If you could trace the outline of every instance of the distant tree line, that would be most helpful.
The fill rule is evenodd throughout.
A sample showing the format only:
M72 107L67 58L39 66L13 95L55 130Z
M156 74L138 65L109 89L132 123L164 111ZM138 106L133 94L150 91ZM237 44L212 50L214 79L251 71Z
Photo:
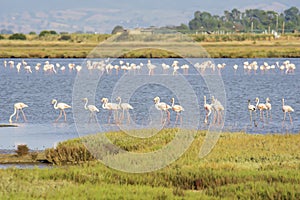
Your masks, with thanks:
M257 32L268 31L273 30L278 32L279 31L291 32L300 31L300 13L298 7L292 7L281 13L277 13L274 11L268 11L257 9L249 9L242 12L235 8L231 11L224 11L224 16L214 15L207 12L195 11L193 19L189 21L188 25L181 24L180 26L174 27L176 30L185 32L190 31L205 31L209 32L218 31L248 32Z

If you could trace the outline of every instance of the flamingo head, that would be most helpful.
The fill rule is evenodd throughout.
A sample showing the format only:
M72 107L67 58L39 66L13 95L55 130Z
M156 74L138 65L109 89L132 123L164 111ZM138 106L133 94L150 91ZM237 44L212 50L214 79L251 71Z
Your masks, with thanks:
M160 98L159 97L155 97L154 99L154 103L156 103L160 101Z
M84 98L81 100L86 101L88 100L88 98Z
M51 103L52 104L54 104L58 101L55 99L53 99Z
M108 102L108 99L106 98L102 98L101 101L103 103Z

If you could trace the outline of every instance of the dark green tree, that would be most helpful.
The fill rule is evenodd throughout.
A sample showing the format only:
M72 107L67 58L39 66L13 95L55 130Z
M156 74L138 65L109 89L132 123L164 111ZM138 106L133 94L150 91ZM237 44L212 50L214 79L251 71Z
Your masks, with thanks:
M11 40L26 40L26 35L25 35L21 33L17 33L10 35L8 39Z
M124 32L124 28L122 26L118 25L114 27L112 31L112 34L120 33Z

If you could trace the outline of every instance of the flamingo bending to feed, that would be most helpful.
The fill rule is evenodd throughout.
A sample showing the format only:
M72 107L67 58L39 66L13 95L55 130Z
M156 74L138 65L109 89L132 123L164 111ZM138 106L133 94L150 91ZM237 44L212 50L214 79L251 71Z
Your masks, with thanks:
M170 112L168 110L172 108L171 106L163 102L160 102L160 98L159 97L155 97L154 100L155 105L156 109L161 111L161 121L163 125L166 122L163 119L163 111L167 113L167 122L169 125L170 121Z
M91 118L94 118L96 122L96 114L94 113L99 112L99 109L94 105L87 105L88 103L88 98L84 98L83 101L85 101L85 105L84 106L85 110L89 110L90 111L89 122L91 121Z
M212 111L212 105L208 104L206 101L206 96L204 96L204 109L206 110L206 114L204 122L206 125L208 122L208 118L210 115Z
M124 118L125 114L125 110L127 114L127 121L130 125L130 117L129 110L131 110L134 108L128 103L121 103L122 100L121 97L117 97L116 100L119 101L119 105L118 103L119 106L122 110L123 112L121 117L120 115L120 122L122 122Z
M176 116L175 125L176 125L178 118L179 114L180 116L180 122L182 125L182 116L180 115L183 110L184 112L184 108L180 105L175 105L175 99L173 98L171 98L171 104L172 110L176 112Z
M53 106L54 104L54 109L60 109L60 113L58 117L55 121L56 123L61 117L63 113L64 115L64 120L66 123L66 116L65 109L71 108L71 106L65 103L59 102L61 103L57 103L57 101L58 100L54 99L52 101Z
M118 104L114 103L110 103L108 102L108 98L102 98L101 100L102 104L102 108L105 109L109 110L108 123L110 123L110 118L113 110L115 114L114 118L117 125L118 121L118 111L120 108L120 106Z
M284 97L282 100L282 110L284 113L283 124L285 121L286 117L286 113L290 114L289 115L290 120L291 124L293 123L292 118L290 113L293 112L294 112L294 110L291 106L287 105L285 105L284 101Z
M21 102L18 103L15 103L14 106L14 113L10 116L9 121L11 124L12 122L12 118L15 114L16 116L16 120L17 122L18 118L19 111L21 111L25 122L26 121L27 121L26 117L23 111L23 108L25 108L29 106Z

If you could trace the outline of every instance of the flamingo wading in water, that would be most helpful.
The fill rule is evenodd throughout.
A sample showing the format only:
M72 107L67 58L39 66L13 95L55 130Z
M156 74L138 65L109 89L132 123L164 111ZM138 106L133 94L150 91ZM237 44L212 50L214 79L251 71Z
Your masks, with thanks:
M160 98L159 97L155 97L154 100L155 105L156 109L161 111L161 122L163 125L166 121L163 118L163 111L167 113L167 119L166 119L169 125L170 121L170 112L167 110L171 109L171 106L163 102L160 102Z
M18 115L21 110L24 120L25 121L27 121L26 117L23 111L23 108L25 108L29 106L21 102L17 103L15 103L14 106L14 113L10 116L9 121L11 123L12 123L12 119L15 114L16 116L16 122L18 119Z
M83 101L85 101L85 105L84 106L85 110L89 110L90 111L89 122L91 121L91 118L94 118L96 122L96 114L94 113L99 112L99 109L94 105L87 105L88 103L88 98L84 98Z
M66 123L66 116L65 109L71 108L71 106L65 103L59 102L61 103L57 103L57 101L58 100L54 99L52 101L53 106L54 104L54 109L60 109L60 113L58 117L55 121L56 123L61 117L63 113L64 115L64 120Z
M127 114L127 121L130 125L130 117L129 110L131 110L134 108L128 103L121 103L122 100L121 97L117 97L116 100L119 101L119 106L122 110L123 112L121 116L120 117L120 122L122 122L124 118L125 114L125 110Z
M291 106L287 105L285 105L284 98L282 100L282 111L284 112L283 123L285 122L286 117L286 113L290 114L289 115L291 125L293 123L292 118L290 113L293 112L294 112L294 110Z
M179 114L180 116L180 122L182 125L182 119L181 112L185 110L184 109L181 105L174 105L175 101L175 99L173 98L171 98L171 104L172 110L176 112L176 115L175 126L178 120Z

